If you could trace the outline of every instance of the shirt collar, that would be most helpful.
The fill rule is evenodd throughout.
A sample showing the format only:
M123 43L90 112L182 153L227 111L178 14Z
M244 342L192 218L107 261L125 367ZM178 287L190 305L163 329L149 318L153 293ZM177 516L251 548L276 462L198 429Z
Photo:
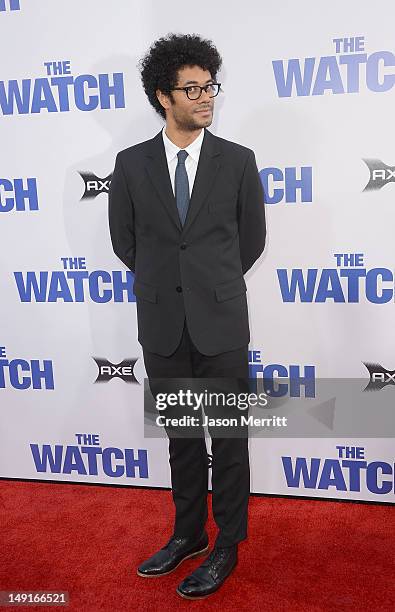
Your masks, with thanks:
M185 149L195 162L198 163L201 148L204 136L204 128L202 128L200 133L198 137L189 145ZM176 157L179 150L182 150L178 146L173 143L168 137L165 132L165 125L162 130L162 133L165 150L167 161L170 161Z

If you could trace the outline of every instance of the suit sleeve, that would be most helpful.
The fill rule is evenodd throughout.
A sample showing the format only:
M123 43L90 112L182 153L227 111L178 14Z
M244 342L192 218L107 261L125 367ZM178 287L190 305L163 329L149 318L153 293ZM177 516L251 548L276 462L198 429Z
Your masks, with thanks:
M251 149L246 163L239 192L238 205L239 244L243 275L249 270L262 253L264 249L266 237L266 227L264 201L264 193L256 162L254 153Z
M132 200L127 185L126 179L119 154L116 158L115 166L112 178L109 193L109 221L110 233L113 249L115 253L124 264L134 273L135 269L135 238L134 209Z

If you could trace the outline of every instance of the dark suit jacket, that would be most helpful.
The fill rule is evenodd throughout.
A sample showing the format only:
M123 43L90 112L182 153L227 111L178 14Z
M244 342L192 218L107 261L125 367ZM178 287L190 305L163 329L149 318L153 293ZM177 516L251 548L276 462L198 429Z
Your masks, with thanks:
M264 248L266 231L263 190L253 151L245 147L214 135L205 128L199 160L185 225L181 225L171 184L161 130L154 138L130 147L117 154L109 195L109 225L114 252L135 275L134 290L136 297L139 342L149 351L168 356L175 351L181 338L185 316L191 338L200 352L207 355L214 355L247 345L250 339L245 281L243 276L260 256Z

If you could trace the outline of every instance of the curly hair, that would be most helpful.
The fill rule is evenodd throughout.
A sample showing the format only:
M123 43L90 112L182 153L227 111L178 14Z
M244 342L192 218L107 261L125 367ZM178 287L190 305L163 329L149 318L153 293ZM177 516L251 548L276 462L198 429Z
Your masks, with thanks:
M144 57L140 59L138 65L144 90L150 103L162 118L166 119L166 113L156 95L157 88L172 99L171 89L177 85L177 71L184 66L197 66L210 72L211 77L215 80L223 60L211 40L202 39L198 34L175 34L171 33L159 39L153 43Z

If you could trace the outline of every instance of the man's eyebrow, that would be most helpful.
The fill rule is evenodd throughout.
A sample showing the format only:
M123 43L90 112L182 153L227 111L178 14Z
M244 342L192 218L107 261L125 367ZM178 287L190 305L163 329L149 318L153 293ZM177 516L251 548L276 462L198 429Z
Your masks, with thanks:
M190 84L198 84L198 81L191 80L184 82L184 86L186 86ZM212 79L209 79L204 83L207 84L211 82L213 82L215 81L211 78Z

